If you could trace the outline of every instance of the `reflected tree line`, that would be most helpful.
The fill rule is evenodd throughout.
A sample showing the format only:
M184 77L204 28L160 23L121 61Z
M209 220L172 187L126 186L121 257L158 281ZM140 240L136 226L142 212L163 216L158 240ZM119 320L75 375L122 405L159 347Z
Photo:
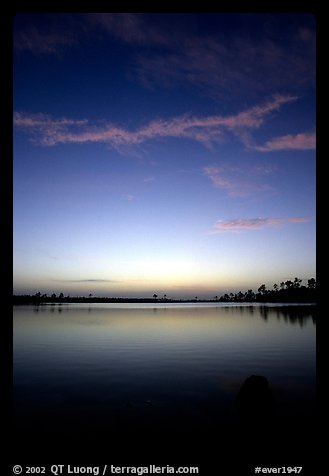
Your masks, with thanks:
M291 324L299 324L302 328L307 319L311 318L314 324L316 323L317 313L316 306L286 306L272 307L262 306L259 308L261 316L266 322L270 315L275 315L280 322L281 318L286 322L288 322Z
M65 296L62 292L57 295L54 293L50 294L38 292L33 295L13 295L13 304L24 304L29 303L33 304L50 303L86 302L90 303L97 302L121 303L119 302L134 303L139 302L143 303L158 302L224 302L262 302L303 303L316 303L317 299L317 284L314 278L308 279L307 285L302 285L302 279L295 277L293 281L289 280L273 285L272 289L268 289L265 284L260 285L256 293L251 288L245 292L240 291L236 293L226 293L220 297L216 296L212 299L200 299L196 295L194 299L169 299L165 293L162 299L155 292L151 298L141 298L97 297L91 294L87 297L75 297Z
M317 316L317 307L316 303L272 303L268 303L260 304L256 306L251 303L250 304L240 305L231 305L225 307L225 312L234 316L238 313L242 316L243 315L256 318L260 316L265 321L275 318L279 321L282 320L287 323L294 324L299 324L301 328L310 318L314 324L316 324Z

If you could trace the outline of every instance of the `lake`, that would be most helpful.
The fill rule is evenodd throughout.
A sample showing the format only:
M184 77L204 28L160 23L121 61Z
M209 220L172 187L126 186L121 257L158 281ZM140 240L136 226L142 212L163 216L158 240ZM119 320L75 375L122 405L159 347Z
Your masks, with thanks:
M14 409L16 441L42 441L53 438L63 441L98 441L106 435L108 439L121 434L128 438L147 434L198 435L199 440L216 431L220 438L221 428L239 428L241 416L237 410L236 401L241 386L250 375L266 376L275 408L275 422L283 422L290 427L301 422L306 425L313 419L315 392L315 344L316 330L314 306L259 305L222 303L164 304L62 304L33 306L14 306Z

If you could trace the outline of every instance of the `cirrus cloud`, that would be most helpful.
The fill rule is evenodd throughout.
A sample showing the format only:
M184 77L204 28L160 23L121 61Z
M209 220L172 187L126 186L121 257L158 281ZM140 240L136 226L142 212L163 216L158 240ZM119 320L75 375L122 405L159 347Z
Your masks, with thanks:
M14 125L28 134L35 143L46 146L52 146L60 144L74 143L78 144L87 143L102 143L107 144L119 151L124 151L125 147L137 146L147 141L168 138L181 138L193 140L209 147L214 143L223 140L225 133L235 133L242 141L244 132L259 128L270 114L278 110L284 105L296 100L297 96L285 95L276 95L262 103L235 114L226 116L217 115L205 117L194 117L185 115L166 120L161 119L152 121L146 126L133 130L128 130L110 123L106 124L91 124L87 119L79 120L64 118L56 119L44 114L28 114L17 111L14 115Z
M273 193L273 188L271 185L264 183L260 183L258 175L263 175L260 173L256 173L252 170L250 175L243 166L238 169L231 167L229 168L221 166L211 165L203 168L202 170L204 175L210 180L214 187L221 189L227 192L228 195L232 197L247 197L261 193Z
M316 135L314 131L310 133L301 133L294 135L287 135L275 138L268 141L262 146L257 146L251 147L258 151L264 152L268 152L282 150L314 150L316 147Z
M271 17L271 32L261 26L260 33L252 36L241 28L237 31L233 28L224 35L189 28L187 20L185 27L181 28L180 14L116 12L112 13L38 14L31 17L21 14L24 19L24 23L17 21L14 32L14 49L19 52L28 52L38 56L52 55L60 57L72 47L86 43L96 36L107 40L120 42L131 50L131 58L129 75L135 76L142 84L152 88L156 85L173 87L183 84L188 84L200 90L207 95L218 100L230 97L245 96L246 91L256 97L280 89L297 91L306 88L315 83L315 26L312 18L300 18L298 22L288 30L289 34L284 38L282 31L281 15ZM259 19L262 24L265 17L259 15ZM221 13L213 17L221 20Z
M36 56L43 55L52 55L60 57L66 49L70 48L79 44L79 40L73 33L68 30L62 31L50 30L52 31L41 31L34 26L29 27L14 34L14 49L18 52L29 52Z
M65 283L116 283L121 281L106 279L101 279L87 278L85 279L54 279L53 281Z
M238 233L251 230L258 230L264 228L274 228L281 227L288 224L304 223L309 221L309 217L268 217L266 218L258 217L256 218L244 219L246 218L227 220L220 220L217 222L209 233L211 234L226 233Z

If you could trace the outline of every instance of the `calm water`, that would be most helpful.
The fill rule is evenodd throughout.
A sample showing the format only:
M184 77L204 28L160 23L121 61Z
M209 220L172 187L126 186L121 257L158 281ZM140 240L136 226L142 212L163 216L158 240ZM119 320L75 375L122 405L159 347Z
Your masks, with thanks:
M278 306L214 305L164 305L62 304L64 305L14 306L14 377L15 427L18 434L32 429L40 435L55 432L74 437L106 431L138 432L142 430L173 431L208 430L226 422L236 422L238 417L234 401L245 378L253 374L266 376L275 400L278 418L306 419L312 416L315 390L315 321L311 308Z

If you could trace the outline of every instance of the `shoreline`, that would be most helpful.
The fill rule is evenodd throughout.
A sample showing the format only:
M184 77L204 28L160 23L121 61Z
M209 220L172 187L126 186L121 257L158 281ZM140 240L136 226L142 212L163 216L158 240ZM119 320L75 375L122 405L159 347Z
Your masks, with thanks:
M205 303L212 304L247 304L251 305L255 304L264 305L270 305L272 304L288 306L302 306L302 305L315 307L318 304L316 302L300 301L268 300L260 301L262 300L248 301L243 300L237 301L231 301L208 299L163 299L141 298L98 298L76 297L59 299L45 298L36 299L35 296L13 296L13 305L26 304L40 305L45 304L80 304L78 303L89 304L99 303L132 304L201 304Z

